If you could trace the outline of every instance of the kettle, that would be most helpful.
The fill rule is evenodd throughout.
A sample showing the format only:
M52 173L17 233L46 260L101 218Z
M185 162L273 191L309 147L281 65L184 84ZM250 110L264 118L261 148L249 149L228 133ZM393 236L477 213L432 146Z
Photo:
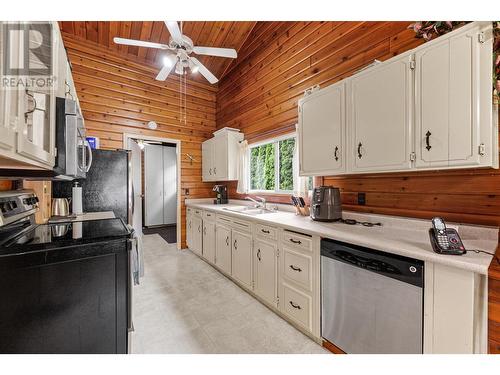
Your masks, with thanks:
M69 216L70 214L69 203L71 199L65 198L53 198L52 201L52 216Z

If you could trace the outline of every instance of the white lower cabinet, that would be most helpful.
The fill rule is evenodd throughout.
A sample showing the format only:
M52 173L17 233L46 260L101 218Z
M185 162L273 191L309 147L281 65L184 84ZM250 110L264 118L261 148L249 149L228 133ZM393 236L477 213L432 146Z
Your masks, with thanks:
M268 303L276 307L277 305L277 244L275 243L259 239L255 239L253 252L254 256L254 292L257 295Z
M216 226L216 246L215 265L221 270L227 274L231 276L231 252L232 248L231 243L231 228L223 224L217 223Z
M319 341L320 337L319 324L320 320L319 297L319 237L288 231L272 226L221 214L206 210L202 212L196 208L188 207L186 220L187 230L187 244L193 252L211 264L281 316L293 324L302 331Z
M201 217L195 216L193 215L191 220L192 226L192 231L191 236L192 234L192 239L190 249L198 255L201 256L202 254L202 245L203 241L202 236L202 221Z
M203 219L203 244L202 246L203 250L202 254L205 259L210 263L215 264L216 248L216 226L215 221L211 221L209 220Z
M252 237L250 233L245 233L241 231L233 229L232 232L232 276L237 280L248 288L252 288Z

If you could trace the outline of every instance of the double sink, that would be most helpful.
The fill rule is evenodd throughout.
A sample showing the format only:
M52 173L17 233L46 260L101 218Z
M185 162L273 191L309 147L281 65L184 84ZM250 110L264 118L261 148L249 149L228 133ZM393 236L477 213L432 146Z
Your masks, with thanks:
M263 214L271 213L276 212L276 210L272 210L265 208L260 207L244 206L235 206L233 207L225 207L222 209L228 211L233 212L240 213L253 216Z

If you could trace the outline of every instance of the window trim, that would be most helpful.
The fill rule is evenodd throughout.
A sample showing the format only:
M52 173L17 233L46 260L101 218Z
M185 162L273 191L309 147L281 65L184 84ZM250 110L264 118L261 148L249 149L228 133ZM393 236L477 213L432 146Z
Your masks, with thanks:
M247 192L250 194L275 194L286 195L293 194L293 190L286 190L276 189L277 186L279 189L279 163L280 159L279 150L279 142L285 140L293 138L295 139L295 145L297 146L298 141L296 132L292 132L264 140L253 143L248 145L247 165L246 167L248 171L246 184L247 188ZM275 190L267 190L251 189L251 173L250 169L251 157L251 149L257 147L268 144L274 143L275 153L275 159L274 163L275 175ZM295 175L293 175L293 186L295 186Z

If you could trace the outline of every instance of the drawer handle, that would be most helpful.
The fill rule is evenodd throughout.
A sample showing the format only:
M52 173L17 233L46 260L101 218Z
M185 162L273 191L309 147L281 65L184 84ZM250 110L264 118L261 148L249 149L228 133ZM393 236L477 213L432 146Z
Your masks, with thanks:
M261 229L262 232L268 234L271 232L269 230Z
M288 239L291 240L289 241L295 244L299 244L303 243L299 240L295 240L292 238Z
M302 268L296 267L293 265L288 266L293 270L299 272L303 271L300 269Z
M259 248L257 252L257 257L259 261L261 261L261 257L260 254L261 250Z
M227 235L226 240L226 245L229 246L229 238Z
M290 304L293 308L298 309L300 310L301 308L301 306L296 304L292 301L289 301Z
M237 241L235 238L234 243L234 249L237 250Z
M210 217L212 215L210 214L206 214L207 217Z

